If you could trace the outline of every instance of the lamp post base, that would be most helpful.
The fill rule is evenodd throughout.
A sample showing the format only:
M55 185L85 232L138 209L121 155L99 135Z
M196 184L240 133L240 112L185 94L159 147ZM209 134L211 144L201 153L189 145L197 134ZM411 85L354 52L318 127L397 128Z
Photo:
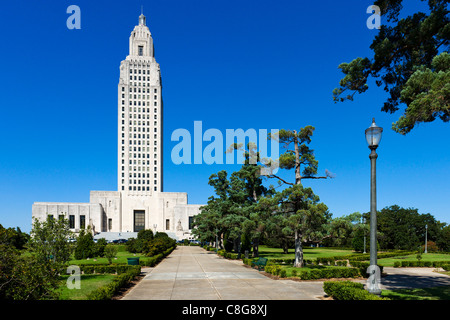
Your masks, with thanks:
M369 275L369 277L367 281L366 290L370 293L377 295L381 295L381 289L379 286L381 278L381 274L380 269L377 265L370 265L366 271Z
M373 286L375 287L371 288L367 288L367 291L372 294L378 295L378 296L380 295L382 290L378 287Z

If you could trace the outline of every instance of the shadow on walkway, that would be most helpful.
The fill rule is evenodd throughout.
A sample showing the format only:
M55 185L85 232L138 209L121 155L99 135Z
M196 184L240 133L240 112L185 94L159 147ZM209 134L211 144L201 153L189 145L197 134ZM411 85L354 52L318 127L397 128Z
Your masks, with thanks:
M450 277L448 276L437 273L434 273L428 270L421 272L410 272L407 270L402 270L397 272L388 272L387 276L381 278L381 284L384 288L389 289L418 288L425 288L441 286L450 286Z

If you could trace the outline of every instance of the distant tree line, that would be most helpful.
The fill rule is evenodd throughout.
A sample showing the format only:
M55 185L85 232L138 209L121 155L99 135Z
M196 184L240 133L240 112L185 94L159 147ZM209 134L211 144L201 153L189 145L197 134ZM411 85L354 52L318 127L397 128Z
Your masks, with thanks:
M382 209L377 212L377 235L378 247L383 250L423 250L425 243L425 233L427 233L427 238L429 246L427 251L439 251L450 252L450 226L437 220L430 213L420 214L416 208L403 208L397 205L393 205ZM323 242L324 246L350 247L358 251L364 251L364 236L366 236L367 245L366 250L369 251L369 230L370 212L361 214L357 212L349 215L332 219L330 223L330 232L336 234Z

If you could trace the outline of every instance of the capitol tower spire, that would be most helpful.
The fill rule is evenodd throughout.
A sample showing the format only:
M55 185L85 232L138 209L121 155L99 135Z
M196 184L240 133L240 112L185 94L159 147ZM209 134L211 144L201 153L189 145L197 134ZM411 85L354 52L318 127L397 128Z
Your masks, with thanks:
M139 25L135 26L129 37L129 55L121 62L118 92L118 190L129 195L150 195L157 192L162 192L162 159L162 106L160 66L156 61L154 55L153 40L149 29L146 24L146 18L142 13L139 17Z
M143 13L143 9L141 9L141 15L139 17L139 25L144 25L145 27L146 23L146 18Z

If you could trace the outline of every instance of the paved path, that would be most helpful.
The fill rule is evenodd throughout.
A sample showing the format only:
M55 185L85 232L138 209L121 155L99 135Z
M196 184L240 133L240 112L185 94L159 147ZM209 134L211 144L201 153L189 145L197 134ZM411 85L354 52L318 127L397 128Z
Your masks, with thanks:
M323 281L309 281L301 282L290 280L274 280L265 276L256 270L244 267L241 261L224 259L213 252L208 252L199 247L180 246L154 268L146 268L147 275L122 298L126 300L261 300L316 300L324 296ZM385 267L383 272L388 275L381 278L381 289L413 288L430 287L450 285L450 277L439 273L433 272L434 268L395 268ZM367 280L355 280L364 284Z
M180 246L154 268L129 292L124 296L123 300L253 300L315 300L324 295L322 282L298 282L290 280L273 280L263 275L256 270L244 267L240 261L228 260L221 257L212 252L208 252L199 247Z
M390 290L394 289L413 288L421 288L441 286L450 286L450 277L446 275L435 272L436 268L402 268L384 267L383 272L387 274L387 276L381 278L381 289L386 289Z

